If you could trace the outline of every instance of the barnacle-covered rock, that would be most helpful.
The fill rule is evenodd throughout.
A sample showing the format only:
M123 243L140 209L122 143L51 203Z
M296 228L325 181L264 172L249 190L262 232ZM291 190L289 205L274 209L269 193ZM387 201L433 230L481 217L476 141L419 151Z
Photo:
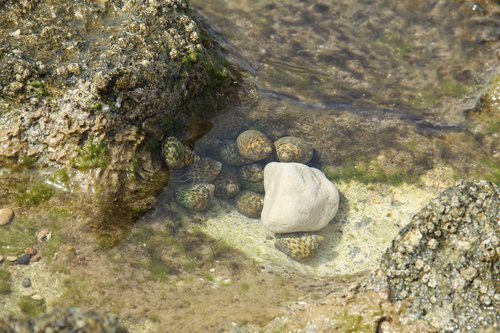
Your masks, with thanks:
M240 185L237 176L231 173L226 171L222 171L220 175L215 179L215 196L224 199L228 199L234 197L240 190Z
M196 154L187 147L178 139L174 137L167 137L162 146L162 155L163 159L169 168L174 169L180 169L192 165L197 158Z
M274 142L274 146L277 160L281 162L294 162L306 164L312 159L313 153L313 149L309 143L300 138L291 136L287 136L279 139Z
M236 166L240 166L246 164L252 163L252 160L249 159L242 156L239 151L236 142L231 142L222 146L220 150L220 156L223 162L228 165Z
M446 190L414 216L408 225L402 229L382 259L379 269L372 279L377 288L388 287L390 301L412 300L407 317L426 320L440 331L447 332L483 332L497 325L499 316L500 296L498 285L500 274L499 260L500 256L500 227L499 223L500 205L500 188L494 184L484 181L460 181L453 187Z
M248 130L241 133L238 137L236 141L238 150L242 156L253 161L257 161L265 159L270 156L273 150L273 146L271 141L262 132L255 130Z
M241 191L235 199L235 206L240 213L248 217L253 218L259 218L263 207L264 196L260 194L250 191Z
M277 234L276 236L275 247L280 251L286 254L290 257L295 260L303 260L311 257L315 255L318 251L321 244L325 237L314 234L306 233L290 233L288 234Z
M196 161L191 165L183 176L183 179L193 182L212 183L222 171L222 163L214 159L208 157L204 157Z
M239 168L238 174L239 174L241 180L255 183L256 182L263 182L264 178L264 169L261 164L256 163L252 163L254 164L245 165Z
M182 185L177 188L174 193L175 200L181 205L186 208L191 210L200 212L202 211L206 211L210 206L214 196L215 187L213 184L201 183L196 184L190 184Z

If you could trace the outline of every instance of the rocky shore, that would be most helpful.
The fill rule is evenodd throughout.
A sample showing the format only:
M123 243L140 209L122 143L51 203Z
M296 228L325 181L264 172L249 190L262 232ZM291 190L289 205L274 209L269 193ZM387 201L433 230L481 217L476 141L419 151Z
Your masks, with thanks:
M218 49L192 14L186 1L173 0L157 2L109 1L74 3L43 1L4 1L0 3L0 166L0 204L11 200L14 195L11 180L16 178L16 186L27 193L38 185L51 195L56 190L83 193L101 203L117 195L125 198L130 209L139 212L149 208L157 195L168 181L168 171L160 158L160 143L166 136L183 133L189 114L208 115L218 103L212 96L223 96L230 86L237 81L237 74L221 56Z

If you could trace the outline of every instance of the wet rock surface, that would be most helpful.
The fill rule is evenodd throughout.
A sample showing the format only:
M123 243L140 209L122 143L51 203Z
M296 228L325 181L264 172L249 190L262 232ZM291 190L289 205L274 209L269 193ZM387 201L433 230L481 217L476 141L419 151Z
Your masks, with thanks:
M500 276L499 266L500 242L499 236L500 190L496 185L483 181L461 181L455 186L445 191L413 217L410 223L400 233L384 256L374 279L387 285L391 302L409 300L413 302L407 314L409 319L424 319L443 332L475 332L498 325L498 310L500 298L498 283Z
M215 93L231 75L228 65L217 53L214 44L202 41L208 39L193 17L186 1L169 1L141 3L134 1L113 1L68 3L47 1L25 2L8 1L0 3L0 125L0 164L12 171L19 167L27 166L53 176L50 181L59 188L93 190L98 188L98 193L124 191L133 199L138 193L129 188L153 188L151 179L167 172L160 159L160 141L172 133L176 120L186 117L181 113L196 106L196 100Z
M68 309L55 309L33 320L19 319L13 316L0 318L0 331L6 333L21 333L64 332L81 332L120 333L124 333L128 332L118 321L116 317L111 315L99 314L93 311L84 311L77 308L70 308Z

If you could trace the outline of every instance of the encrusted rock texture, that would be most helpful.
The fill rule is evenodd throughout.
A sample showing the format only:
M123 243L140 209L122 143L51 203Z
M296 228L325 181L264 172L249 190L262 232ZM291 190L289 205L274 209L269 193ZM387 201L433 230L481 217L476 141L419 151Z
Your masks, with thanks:
M90 332L113 333L124 333L128 332L124 327L120 325L117 318L111 315L99 314L93 311L83 311L77 308L71 308L67 309L55 309L33 320L28 320L11 317L0 318L0 331L7 333L19 333L23 332L28 333L55 332Z
M177 120L182 114L207 111L196 109L195 100L216 94L233 82L235 73L195 20L187 2L182 0L120 1L112 0L71 2L39 0L35 1L0 1L0 165L13 167L27 164L46 173L62 172L66 181L72 181L76 188L118 189L133 181L151 179L166 169L159 157L159 142L174 131Z
M450 332L476 332L497 327L499 320L500 292L499 288L500 274L500 223L499 216L500 189L493 183L482 181L461 181L455 186L445 191L414 216L410 224L402 230L382 259L381 265L375 277L388 287L391 301L407 300L413 303L408 312L408 319L424 319L441 331Z

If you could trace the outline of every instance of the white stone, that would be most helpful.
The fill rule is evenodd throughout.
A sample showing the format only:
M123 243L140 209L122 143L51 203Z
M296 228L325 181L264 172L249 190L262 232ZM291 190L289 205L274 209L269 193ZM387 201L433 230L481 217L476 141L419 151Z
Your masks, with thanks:
M283 163L271 162L264 168L264 180L265 194L263 210L261 216L262 224L269 230L274 233L307 232L317 231L323 228L334 218L339 206L339 193L337 189L320 170L298 163Z

